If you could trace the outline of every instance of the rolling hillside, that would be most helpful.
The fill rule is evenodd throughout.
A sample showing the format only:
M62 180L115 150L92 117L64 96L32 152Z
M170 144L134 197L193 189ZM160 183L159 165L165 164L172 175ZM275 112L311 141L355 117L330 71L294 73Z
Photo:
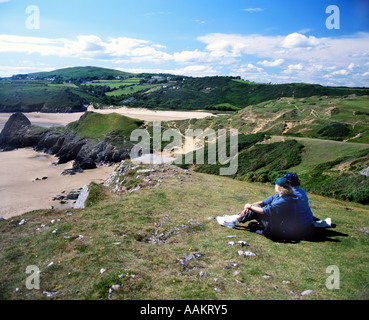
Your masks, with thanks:
M237 129L239 134L238 141L238 166L237 171L232 177L243 181L272 182L278 177L291 170L300 176L304 187L315 193L335 198L369 204L369 182L368 177L360 172L369 167L369 101L367 96L358 97L352 96L338 98L325 96L306 98L282 98L250 106L233 114L196 120L171 121L165 124L165 128L179 129L184 136L187 129L201 129L204 133L208 129ZM222 164L208 164L207 159L209 145L206 143L204 152L205 156L205 164L185 164L183 155L181 167L205 173L218 174ZM196 151L191 157L196 158Z
M224 77L220 76L195 78L168 74L135 74L109 69L94 67L74 67L47 72L18 75L0 80L0 111L7 112L20 111L25 108L39 110L38 105L53 99L50 90L57 91L61 97L66 90L79 97L86 103L92 103L101 107L113 105L166 110L209 110L215 112L232 112L240 110L250 105L254 105L283 97L296 98L305 98L316 96L344 97L355 94L356 96L369 95L369 88L328 87L312 84L295 83L287 84L264 84L241 80L239 77ZM58 99L61 104L66 103L62 99ZM17 90L16 99L13 92Z
M369 95L369 89L365 88L354 88L326 87L318 85L297 83L287 84L263 84L240 80L236 77L203 77L201 78L186 78L178 84L171 87L153 92L144 96L135 95L136 100L128 105L135 107L144 107L152 109L160 108L169 109L187 109L191 110L196 109L232 111L236 111L252 105L282 97L303 98L314 96L343 96L352 94L363 95Z
M240 133L248 134L262 132L272 135L285 135L343 141L362 143L369 143L369 96L359 96L351 95L342 97L323 96L319 97L315 96L306 98L279 98L254 105L251 105L237 112L228 115L202 119L198 120L196 119L173 122L174 126L184 132L185 128L200 129L213 128L217 130L219 128L231 128L238 129Z

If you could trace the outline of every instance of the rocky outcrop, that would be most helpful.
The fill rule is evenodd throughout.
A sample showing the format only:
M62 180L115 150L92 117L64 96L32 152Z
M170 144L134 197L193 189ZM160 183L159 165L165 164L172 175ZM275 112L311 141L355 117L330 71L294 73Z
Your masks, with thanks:
M57 156L59 159L58 163L61 164L74 160L73 170L79 172L85 169L91 169L96 168L96 163L101 162L119 162L129 158L130 154L130 150L124 149L120 149L110 144L104 139L97 143L85 138L80 138L66 129L65 132L58 132L53 129L33 128L28 118L21 113L16 113L11 116L0 134L0 149L7 151L13 150L18 148L31 147L38 151Z
M7 122L4 127L0 135L0 148L6 151L12 150L16 148L20 148L32 146L32 145L38 137L29 137L27 134L29 131L31 123L28 118L19 112L12 115Z

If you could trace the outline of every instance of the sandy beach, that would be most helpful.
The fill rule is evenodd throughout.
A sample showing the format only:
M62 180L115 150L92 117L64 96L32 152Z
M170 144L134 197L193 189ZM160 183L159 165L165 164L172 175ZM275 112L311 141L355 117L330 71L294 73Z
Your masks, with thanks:
M117 113L129 117L146 121L159 121L182 120L193 118L201 119L210 116L215 116L211 113L205 112L169 111L156 111L140 108L127 108L127 107L103 109L94 109L92 105L90 105L87 110L104 114ZM71 122L78 120L84 113L46 113L32 112L23 114L31 121L32 125L35 125L43 127L64 126ZM9 118L13 113L0 113L0 133Z
M101 113L105 114L115 112L129 117L138 119L146 121L161 121L182 120L196 118L194 119L199 119L204 118L210 116L215 116L211 113L207 112L199 112L195 111L191 112L185 111L168 111L152 110L141 108L129 108L125 107L117 108L104 109L100 110L101 109L95 109L91 106L89 106L87 111L92 111Z
M54 167L53 163L58 161L57 157L33 151L32 149L27 148L6 152L0 152L0 217L8 218L19 215L32 210L47 209L59 203L51 199L58 195L63 191L67 193L73 190L81 188L93 181L98 182L102 182L106 180L115 167L101 167L91 170L86 170L82 173L77 174L73 176L67 175L60 175L64 170L72 167L72 162ZM146 121L159 121L180 120L192 118L202 118L214 115L204 112L162 111L155 111L144 109L130 109L126 107L111 109L98 110L90 106L87 110L106 114L114 112L130 117ZM35 113L24 113L28 118L32 124L44 127L64 126L71 122L78 120L84 113ZM6 122L13 113L0 113L0 131L2 130ZM35 181L36 178L42 179L44 177L48 178L40 181Z
M45 113L33 112L31 113L23 113L31 122L31 124L43 127L51 127L64 126L71 122L78 120L84 113ZM0 133L9 118L13 113L0 113Z
M63 191L69 192L83 187L93 181L99 183L104 182L110 174L115 168L115 166L108 167L106 166L91 170L86 170L82 173L78 173L75 175L60 175L64 170L72 167L72 162L65 164L54 166L53 163L59 161L56 157L42 153L33 151L33 149L25 148L7 152L0 152L0 213L0 217L9 218L32 210L47 209L60 203L51 199L58 195ZM40 181L35 181L36 178L42 179L44 177L48 178Z

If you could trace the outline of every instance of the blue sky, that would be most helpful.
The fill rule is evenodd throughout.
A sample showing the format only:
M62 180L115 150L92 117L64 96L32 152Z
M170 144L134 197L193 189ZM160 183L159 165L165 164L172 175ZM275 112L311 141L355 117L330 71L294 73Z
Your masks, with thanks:
M369 0L279 0L188 0L184 1L172 0L107 0L103 1L73 0L56 1L36 0L0 0L0 76L51 70L65 67L92 65L134 72L165 72L191 76L232 75L257 82L272 83L304 82L328 85L369 86ZM340 10L326 12L328 5L334 5ZM334 24L335 28L328 28L326 22ZM333 13L340 20L336 19L330 19Z

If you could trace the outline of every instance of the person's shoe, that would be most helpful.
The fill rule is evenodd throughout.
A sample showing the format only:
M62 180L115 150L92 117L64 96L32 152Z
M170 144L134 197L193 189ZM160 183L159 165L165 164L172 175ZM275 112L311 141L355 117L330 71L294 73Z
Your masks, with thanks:
M326 218L325 220L321 220L315 221L313 223L314 227L326 228L330 228L332 224L331 219L332 218Z
M217 221L220 225L231 228L235 228L235 224L237 220L236 218L236 220L233 218L229 216L218 216L217 219Z

